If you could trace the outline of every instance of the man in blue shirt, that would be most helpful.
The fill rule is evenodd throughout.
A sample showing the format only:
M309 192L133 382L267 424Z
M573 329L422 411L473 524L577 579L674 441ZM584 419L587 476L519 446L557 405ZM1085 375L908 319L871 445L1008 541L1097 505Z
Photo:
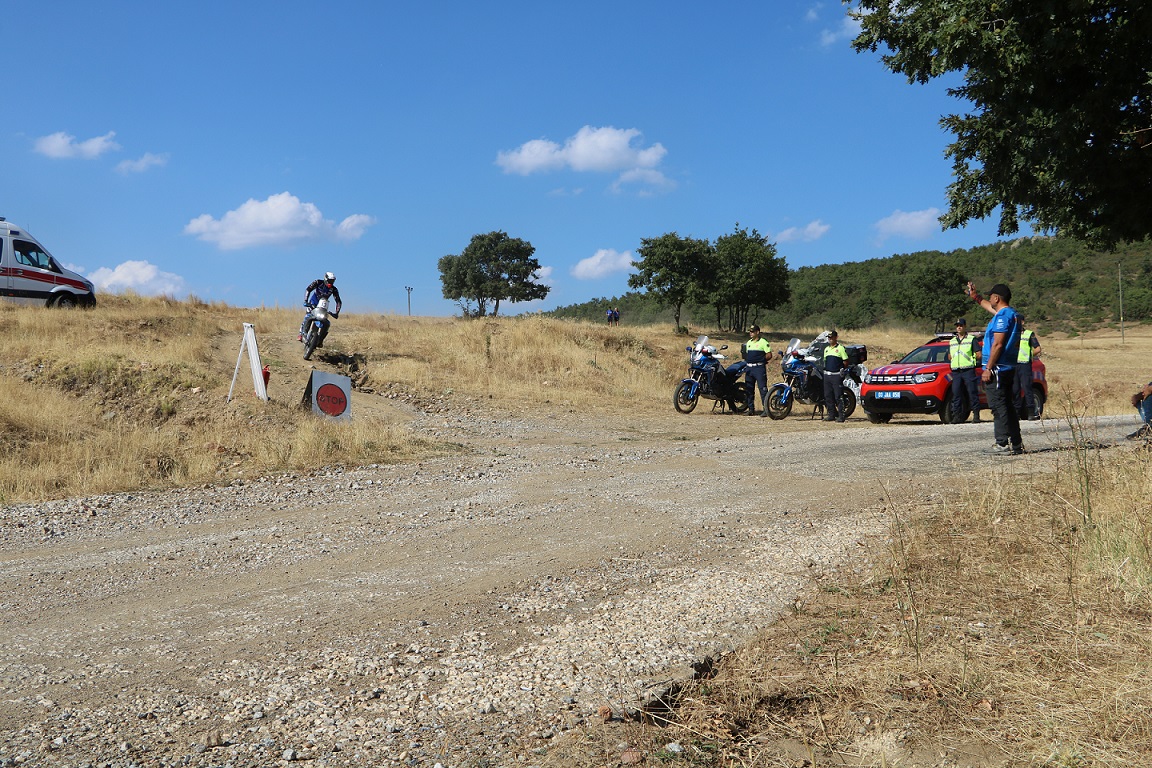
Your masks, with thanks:
M1015 408L1014 368L1019 354L1021 323L1015 310L1010 306L1011 291L1005 283L992 286L987 299L981 297L970 281L967 286L970 298L994 315L986 328L982 354L983 378L989 409L993 413L994 432L996 443L989 452L995 455L1018 455L1024 452L1020 428L1019 415Z

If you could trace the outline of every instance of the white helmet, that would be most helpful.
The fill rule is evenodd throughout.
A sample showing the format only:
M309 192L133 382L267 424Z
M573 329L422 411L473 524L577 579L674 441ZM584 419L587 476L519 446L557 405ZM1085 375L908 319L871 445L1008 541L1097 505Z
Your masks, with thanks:
M336 278L333 272L325 272L325 281L329 283L333 283Z

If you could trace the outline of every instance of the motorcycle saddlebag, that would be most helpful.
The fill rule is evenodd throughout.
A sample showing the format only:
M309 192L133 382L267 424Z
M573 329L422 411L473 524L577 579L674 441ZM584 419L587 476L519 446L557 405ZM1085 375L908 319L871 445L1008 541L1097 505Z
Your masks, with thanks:
M864 363L868 358L866 345L846 345L846 351L848 356L847 361L848 365L852 366Z

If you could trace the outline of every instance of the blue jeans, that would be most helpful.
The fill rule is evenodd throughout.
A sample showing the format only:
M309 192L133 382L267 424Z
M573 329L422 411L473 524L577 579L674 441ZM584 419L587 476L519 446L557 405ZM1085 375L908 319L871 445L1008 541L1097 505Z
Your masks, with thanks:
M992 381L985 384L985 392L989 409L993 414L995 442L999 445L1010 445L1014 447L1023 447L1018 413L1015 407L1015 378L1013 370L994 372Z
M1148 425L1152 425L1152 397L1146 397L1139 405L1137 408L1139 414L1144 424Z

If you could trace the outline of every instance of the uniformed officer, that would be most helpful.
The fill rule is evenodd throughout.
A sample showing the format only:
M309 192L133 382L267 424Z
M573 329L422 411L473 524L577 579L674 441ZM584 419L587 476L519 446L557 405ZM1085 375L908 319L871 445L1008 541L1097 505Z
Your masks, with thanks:
M825 421L843 422L847 419L842 407L843 376L847 369L848 354L846 348L838 342L838 332L833 330L829 333L828 344L824 351L824 381Z
M755 407L756 398L755 391L758 386L760 394L762 406L761 416L767 416L767 378L766 363L771 359L772 353L769 342L760 336L760 329L758 325L752 325L749 330L750 339L744 346L745 359L747 363L746 374L746 383L754 383L754 386L749 386L746 415L752 416L756 414Z
M1015 406L1022 420L1037 420L1041 417L1036 413L1033 379L1032 361L1040 356L1041 349L1038 338L1032 330L1028 329L1021 332L1018 356L1014 374L1015 378L1014 386L1016 391ZM1023 325L1023 316L1019 320Z
M951 390L952 394L952 422L956 423L955 415L960 407L962 396L966 391L973 416L973 423L981 423L979 393L976 372L976 355L974 347L975 337L967 333L966 318L957 319L955 334L949 343L949 356L952 374Z

